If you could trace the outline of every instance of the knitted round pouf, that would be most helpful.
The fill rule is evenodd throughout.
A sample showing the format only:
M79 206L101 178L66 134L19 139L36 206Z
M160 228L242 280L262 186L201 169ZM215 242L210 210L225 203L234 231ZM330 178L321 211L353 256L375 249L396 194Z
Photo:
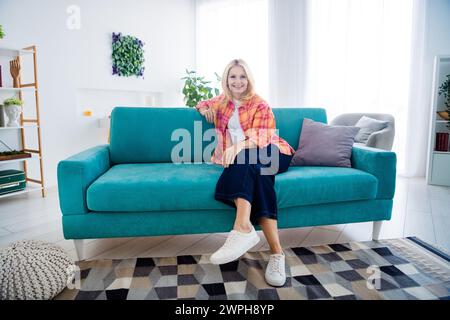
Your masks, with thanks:
M53 244L40 241L28 240L16 242L3 249L0 250L0 300L42 300L52 299L65 288L73 275L74 269L74 263L65 252L63 249Z

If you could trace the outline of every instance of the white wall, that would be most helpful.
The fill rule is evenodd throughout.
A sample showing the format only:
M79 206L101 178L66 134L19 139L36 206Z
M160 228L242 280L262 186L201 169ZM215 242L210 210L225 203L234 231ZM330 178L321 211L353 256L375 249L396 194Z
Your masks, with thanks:
M439 54L446 54L450 53L450 0L429 0L427 8L428 12L428 26L427 49L428 58L434 58L434 55Z
M193 69L195 65L195 0L172 0L168 1L152 0L97 0L93 1L83 0L57 1L53 0L0 0L0 21L7 36L0 43L0 47L23 47L34 44L38 47L38 77L40 88L40 102L45 178L48 186L56 185L56 170L58 161L91 146L105 143L105 128L99 128L95 117L87 118L82 116L82 109L93 106L84 106L77 104L81 88L89 88L160 92L158 106L183 106L183 97L181 93L182 83L180 79L184 74L186 68ZM131 78L111 76L111 32L120 32L138 37L145 43L146 61L145 79L132 77ZM66 25L69 15L66 11L70 5L77 5L81 11L81 30L70 30ZM10 75L4 67L3 79Z

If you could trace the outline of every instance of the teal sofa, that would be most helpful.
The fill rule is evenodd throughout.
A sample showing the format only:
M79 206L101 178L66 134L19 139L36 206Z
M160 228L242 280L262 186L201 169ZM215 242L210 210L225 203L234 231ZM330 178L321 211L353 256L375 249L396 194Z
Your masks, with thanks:
M233 209L214 199L215 184L224 168L218 165L202 162L202 158L209 162L215 135L213 128L196 110L186 108L170 108L116 107L111 114L110 144L93 147L58 163L58 188L64 235L66 239L74 239L79 258L83 257L83 239L97 238L130 237L226 232L232 229L235 213ZM277 175L275 185L279 209L278 228L289 228L374 221L373 239L378 239L381 223L391 217L396 178L396 153L373 148L354 146L351 159L352 168L332 167L290 167L286 173ZM317 108L273 108L280 135L296 150L303 118L309 118L315 121L327 123L326 110ZM183 156L183 163L172 163L173 154Z

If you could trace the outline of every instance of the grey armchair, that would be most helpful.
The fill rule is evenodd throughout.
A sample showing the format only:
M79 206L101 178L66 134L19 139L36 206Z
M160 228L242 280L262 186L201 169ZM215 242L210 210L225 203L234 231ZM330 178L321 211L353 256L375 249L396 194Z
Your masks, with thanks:
M391 150L393 144L395 133L395 120L393 116L389 114L371 113L346 113L338 116L329 123L333 125L354 126L359 120L362 116L366 116L375 119L383 121L388 121L388 126L382 130L372 133L369 137L365 146L377 148L385 150Z

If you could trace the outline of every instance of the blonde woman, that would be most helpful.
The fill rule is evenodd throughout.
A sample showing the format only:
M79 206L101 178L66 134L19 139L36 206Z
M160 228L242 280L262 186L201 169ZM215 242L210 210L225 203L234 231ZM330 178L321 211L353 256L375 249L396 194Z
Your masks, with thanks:
M214 123L217 135L217 145L211 160L217 164L222 165L224 169L216 185L215 199L236 208L236 216L233 228L226 239L225 244L210 257L211 263L216 264L224 264L237 259L261 240L252 225L260 225L269 244L271 253L265 274L266 281L273 286L283 286L286 280L285 269L285 257L279 240L277 224L277 207L276 194L274 189L275 175L287 171L294 152L293 148L284 140L275 134L275 119L272 111L268 103L255 93L253 77L247 64L241 58L231 61L225 68L222 79L222 94L209 100L200 102L196 107L209 123Z

